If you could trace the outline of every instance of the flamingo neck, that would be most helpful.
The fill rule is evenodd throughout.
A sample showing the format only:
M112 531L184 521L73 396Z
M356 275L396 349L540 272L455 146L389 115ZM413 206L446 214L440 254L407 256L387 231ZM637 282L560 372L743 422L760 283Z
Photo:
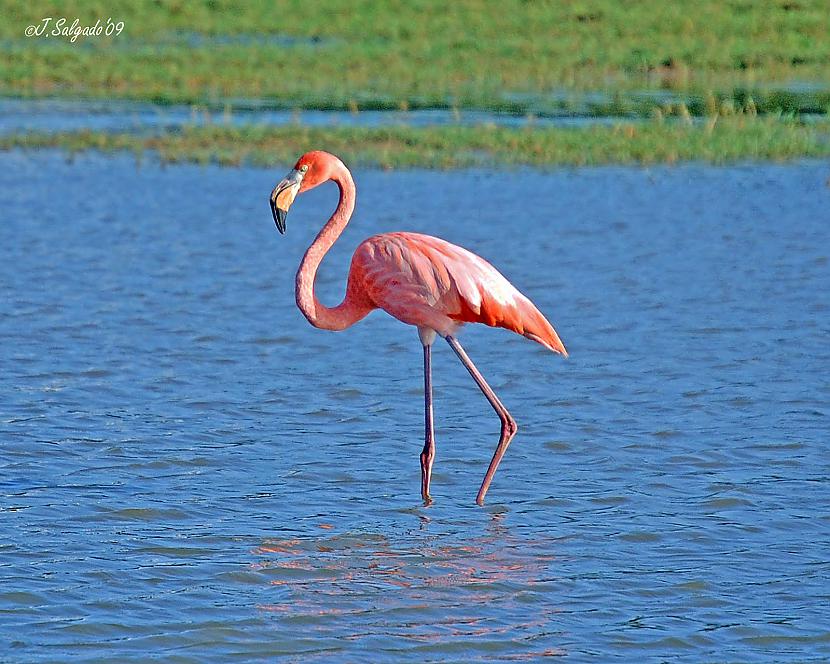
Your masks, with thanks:
M372 308L359 301L348 289L343 301L335 307L331 308L325 306L319 301L314 291L317 270L323 258L340 235L349 221L355 206L356 190L351 174L342 164L335 172L331 179L338 185L340 192L339 204L330 218L320 231L305 253L296 276L296 302L298 307L311 324L316 327L329 330L342 330L352 325L366 315Z

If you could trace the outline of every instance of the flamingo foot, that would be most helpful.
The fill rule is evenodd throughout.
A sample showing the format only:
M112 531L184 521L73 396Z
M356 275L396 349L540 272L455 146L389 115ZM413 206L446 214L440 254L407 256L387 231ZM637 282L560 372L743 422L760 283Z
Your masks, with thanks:
M421 468L421 476L422 480L421 485L421 495L424 502L425 506L432 504L432 499L429 492L430 486L432 465L434 457L434 446L431 450L425 447L424 451L420 454Z

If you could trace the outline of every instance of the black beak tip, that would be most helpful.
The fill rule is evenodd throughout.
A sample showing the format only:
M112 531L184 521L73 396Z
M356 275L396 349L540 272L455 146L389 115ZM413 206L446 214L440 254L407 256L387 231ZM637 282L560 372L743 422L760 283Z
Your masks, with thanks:
M274 217L277 228L281 234L285 234L286 230L286 221L287 211L279 208L275 208L275 213Z
M286 224L285 222L288 211L278 208L276 204L272 201L271 206L273 217L277 228L281 234L285 234L286 228Z

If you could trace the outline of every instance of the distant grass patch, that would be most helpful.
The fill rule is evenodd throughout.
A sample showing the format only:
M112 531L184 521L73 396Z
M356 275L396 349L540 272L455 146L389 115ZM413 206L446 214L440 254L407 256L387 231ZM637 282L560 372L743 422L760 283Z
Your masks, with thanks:
M586 90L621 94L599 103L593 112L639 112L652 102L630 98L626 93L635 90L679 92L692 111L708 90L721 100L753 96L759 110L827 112L830 63L830 14L826 0L698 0L691 2L656 0L583 0L576 2L509 0L455 0L445 3L426 0L327 0L323 2L256 0L242 3L225 0L112 0L106 3L67 0L48 6L23 0L0 0L0 94L28 96L52 95L218 104L231 100L261 100L278 107L387 109L441 107L500 109L519 113L582 108ZM122 35L107 38L80 38L75 44L58 37L24 37L25 28L45 17L77 19L85 26L109 17L126 23ZM796 90L781 94L775 91L796 82Z
M142 135L85 131L50 134L23 134L0 137L0 150L55 148L73 152L85 150L147 152L156 153L164 162L186 162L283 167L292 164L301 153L313 149L325 149L342 157L350 165L389 168L453 168L479 166L538 166L671 163L689 161L724 163L742 160L756 161L785 160L830 155L830 122L803 123L789 118L746 116L711 117L704 122L661 121L572 128L548 127L508 128L489 125L412 128L407 126L375 128L285 126L275 127L194 127L160 135Z

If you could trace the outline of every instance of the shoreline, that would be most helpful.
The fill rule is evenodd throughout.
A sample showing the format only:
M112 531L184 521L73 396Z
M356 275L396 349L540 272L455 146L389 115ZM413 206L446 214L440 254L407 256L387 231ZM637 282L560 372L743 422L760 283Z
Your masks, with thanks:
M571 127L505 127L492 124L412 127L406 126L362 127L289 125L189 126L153 133L109 131L18 132L0 136L0 151L60 149L72 154L92 150L108 153L155 154L162 163L208 163L226 166L275 166L294 160L297 154L321 147L337 154L353 166L392 169L422 168L447 169L486 167L524 167L669 164L695 162L726 164L741 162L779 162L830 156L830 121L816 120L806 123L791 117L733 115L708 117L704 122L654 120Z

